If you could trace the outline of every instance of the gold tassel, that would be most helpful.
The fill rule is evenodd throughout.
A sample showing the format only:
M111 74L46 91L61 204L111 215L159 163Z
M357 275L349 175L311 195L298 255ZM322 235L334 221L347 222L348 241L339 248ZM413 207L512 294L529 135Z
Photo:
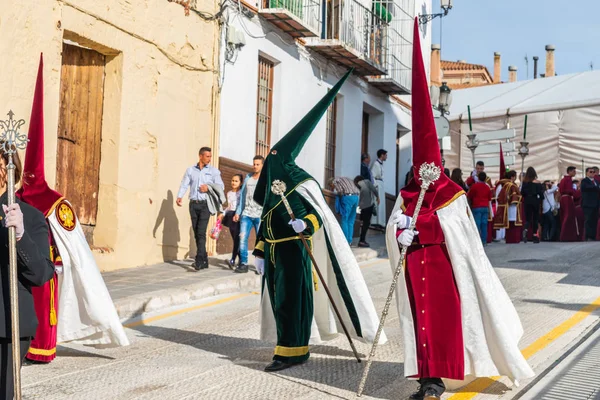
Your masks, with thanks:
M318 291L318 281L316 272L313 268L312 271L313 278L314 286L315 291Z
M57 324L57 316L54 301L55 303L55 285L54 276L50 281L50 325L52 326L56 326Z

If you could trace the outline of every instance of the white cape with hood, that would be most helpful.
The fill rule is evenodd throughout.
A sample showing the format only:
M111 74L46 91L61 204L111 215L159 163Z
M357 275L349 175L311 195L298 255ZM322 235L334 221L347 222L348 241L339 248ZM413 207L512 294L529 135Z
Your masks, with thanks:
M79 222L70 204L66 200L62 200L47 217L51 230L63 264L63 273L59 275L58 337L58 343L73 341L86 345L101 345L105 347L128 346L129 342L119 318L109 293L94 259ZM61 207L64 203L71 208L71 212L60 216ZM63 225L67 220L74 224L73 230L67 230Z
M506 376L516 384L520 380L532 377L534 373L519 350L518 344L524 332L518 314L486 255L465 195L461 195L447 206L436 211L442 228L460 297L464 348L464 369L465 381L477 377ZM398 281L396 296L404 345L404 372L406 377L418 375L415 331L405 279L401 277ZM400 256L400 250L396 237L396 226L388 221L386 236L387 247L392 270L396 269ZM403 200L399 195L393 213L401 208ZM456 386L457 381L449 382Z
M358 264L336 219L325 200L318 184L313 180L308 180L297 187L296 191L306 200L310 203L322 219L324 229L320 229L313 237L314 256L325 279L344 322L351 336L363 341L372 343L379 324L379 319L366 284ZM317 277L317 291L313 284L314 304L314 315L312 326L310 344L317 344L324 340L328 340L344 332L340 325L338 328L337 320L326 293ZM342 273L359 319L362 333L362 339L358 337L346 308L338 287L336 277L329 256L326 244L325 233L329 239ZM260 319L261 325L260 339L276 343L277 337L276 326L268 290L262 290ZM380 337L379 344L384 344L387 340L384 331Z

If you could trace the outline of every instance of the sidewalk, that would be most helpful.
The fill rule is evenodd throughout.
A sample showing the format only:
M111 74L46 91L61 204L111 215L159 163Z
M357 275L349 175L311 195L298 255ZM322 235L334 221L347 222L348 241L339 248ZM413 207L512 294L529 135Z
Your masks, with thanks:
M156 311L170 307L184 304L201 299L218 295L243 291L260 291L260 276L254 273L253 266L248 274L236 274L229 268L226 262L228 254L210 258L208 270L195 271L191 266L193 260L172 261L154 265L118 270L102 274L118 313L121 319L130 319L144 313ZM371 248L363 248L351 247L358 262L362 262L379 257L385 257L385 241L383 233L370 232L368 238ZM252 255L248 261L251 266L254 260Z

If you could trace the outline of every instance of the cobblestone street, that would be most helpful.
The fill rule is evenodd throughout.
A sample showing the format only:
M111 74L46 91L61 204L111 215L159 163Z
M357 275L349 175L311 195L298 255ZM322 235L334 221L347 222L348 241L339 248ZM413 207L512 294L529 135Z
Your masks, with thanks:
M255 290L234 293L227 293L151 313L125 321L131 346L124 348L98 350L76 345L59 346L58 357L51 365L25 366L23 374L24 395L26 399L285 399L353 399L363 367L354 360L345 336L338 336L333 340L311 348L311 358L306 364L275 374L267 374L262 370L272 357L273 345L259 341L258 309L259 295ZM559 244L555 243L508 245L495 243L485 249L516 306L525 329L525 335L519 345L538 375L550 367L595 325L600 315L600 246L596 243ZM403 379L402 348L396 309L393 305L385 327L390 342L379 347L363 399L406 399L417 387L417 383ZM459 392L447 391L444 399L508 399L524 395L518 391L533 388L538 381L523 382L515 389L506 379L478 379ZM382 309L392 272L385 258L362 262L361 267L379 313ZM363 343L357 343L358 350L365 359L370 347ZM584 387L593 393L594 387ZM568 396L572 399L588 398Z

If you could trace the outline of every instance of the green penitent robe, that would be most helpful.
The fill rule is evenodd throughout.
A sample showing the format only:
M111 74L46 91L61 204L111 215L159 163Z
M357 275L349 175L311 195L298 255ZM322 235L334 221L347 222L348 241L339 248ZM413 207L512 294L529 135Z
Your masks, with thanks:
M313 286L319 285L309 254L299 236L293 229L289 223L291 219L284 204L281 202L269 210L265 210L254 255L264 258L264 290L268 290L277 329L277 343L273 359L293 363L305 361L309 356L309 349L308 345L311 333L311 324L313 320ZM297 219L302 219L307 227L303 233L310 247L312 235L323 225L320 216L306 200L296 192L292 191L286 197Z

